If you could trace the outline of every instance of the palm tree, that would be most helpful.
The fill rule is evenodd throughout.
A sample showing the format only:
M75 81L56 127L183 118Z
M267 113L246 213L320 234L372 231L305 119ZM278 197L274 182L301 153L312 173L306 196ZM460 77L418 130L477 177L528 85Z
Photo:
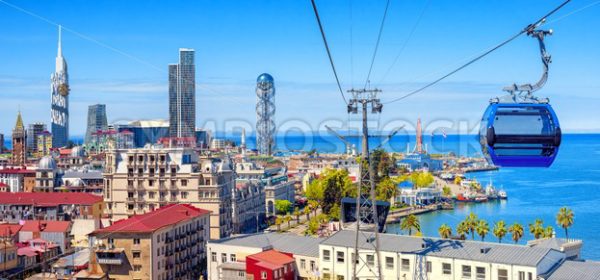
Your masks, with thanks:
M412 214L403 219L399 227L403 230L407 230L409 231L409 235L412 235L412 230L414 229L418 232L422 231L421 230L420 223L416 216Z
M478 218L476 214L472 212L465 218L466 227L467 226L469 230L469 231L471 234L472 240L474 240L474 236L475 232L478 222Z
M544 236L545 230L544 232L543 221L540 219L536 219L534 223L530 224L529 225L529 231L534 237L536 239L542 238Z
M451 237L452 233L452 228L446 224L444 224L439 227L438 232L441 238L447 239Z
M295 207L293 214L296 218L297 224L300 224L300 216L302 213L300 211L298 207Z
M507 232L506 226L504 221L503 220L499 220L494 226L493 233L498 239L500 244L502 241Z
M481 238L481 241L484 241L486 235L488 234L489 230L489 224L484 220L479 220L475 229L477 233Z
M316 217L316 213L319 206L319 202L314 200L312 200L308 202L308 205L313 212Z
M291 228L290 221L291 223L292 217L290 214L288 214L284 217L284 221L287 222L288 228L289 229Z
M283 218L281 216L277 216L275 222L275 223L277 226L277 231L281 231L281 225L283 222Z
M508 233L509 231L512 235L512 240L516 243L523 237L524 233L524 229L522 225L516 222L508 228Z
M544 231L544 238L553 238L555 235L555 231L553 227L551 226L547 226Z
M557 224L565 230L565 236L567 240L568 238L568 228L572 226L574 222L574 214L572 210L566 207L561 207L556 217Z
M465 221L461 221L457 226L456 231L460 238L464 240L466 235L469 233L469 228L466 222Z
M305 213L306 217L306 220L309 221L310 219L310 215L311 211L310 207L306 206L305 206L302 211L304 215Z

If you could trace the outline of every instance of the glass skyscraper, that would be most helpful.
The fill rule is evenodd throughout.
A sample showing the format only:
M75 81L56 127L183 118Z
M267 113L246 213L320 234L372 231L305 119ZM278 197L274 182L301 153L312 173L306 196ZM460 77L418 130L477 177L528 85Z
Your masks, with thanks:
M195 137L195 120L196 116L195 107L195 75L194 50L181 48L179 51L179 64L169 64L169 133L170 137L182 138Z
M62 57L61 38L61 28L59 25L59 30L58 51L56 59L55 72L51 77L51 117L52 143L53 147L63 147L67 145L69 137L69 117L68 102L69 90L67 66L66 60Z
M30 153L34 153L38 151L37 144L37 137L47 130L46 125L47 124L41 123L32 123L34 124L29 124L27 129L26 132L27 135L26 142L27 151Z
M106 108L105 104L96 104L88 106L88 111L87 126L85 138L85 144L91 143L92 138L92 134L100 130L104 131L108 130L108 125L107 121Z

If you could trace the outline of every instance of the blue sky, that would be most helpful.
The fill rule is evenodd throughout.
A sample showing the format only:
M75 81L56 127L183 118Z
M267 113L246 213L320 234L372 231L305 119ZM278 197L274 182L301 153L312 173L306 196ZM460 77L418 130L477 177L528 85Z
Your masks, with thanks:
M197 123L213 130L226 130L236 123L249 128L255 121L255 78L265 71L274 75L276 84L277 124L298 129L323 129L323 124L341 127L349 118L336 87L309 1L53 1L30 1L0 0L0 97L2 101L0 132L10 134L19 105L26 123L37 121L49 123L50 109L50 75L53 71L57 40L57 27L22 10L28 11L77 32L63 31L63 52L68 62L71 87L71 135L84 134L88 104L106 103L109 122L136 119L167 118L167 64L177 62L177 52L180 47L196 49L197 95ZM502 41L559 4L560 0L497 0L493 1L391 0L388 17L371 77L372 84L382 88L382 101L393 99L434 79L473 56ZM491 97L501 95L502 86L516 82L536 82L540 74L541 65L536 41L522 36L505 47L430 89L401 102L385 105L383 114L373 119L382 121L379 128L389 129L399 122L422 118L426 127L449 126L451 131L461 124L471 133ZM598 78L600 74L600 37L596 33L600 25L600 4L565 17L571 12L599 1L595 0L574 0L550 19L546 27L554 29L555 34L547 39L547 47L553 57L548 84L537 94L550 97L566 131L600 131L600 120L595 112L600 104ZM316 0L344 89L364 85L385 2L381 0ZM409 41L409 34L424 8L423 16ZM392 62L399 53L399 58L391 69Z

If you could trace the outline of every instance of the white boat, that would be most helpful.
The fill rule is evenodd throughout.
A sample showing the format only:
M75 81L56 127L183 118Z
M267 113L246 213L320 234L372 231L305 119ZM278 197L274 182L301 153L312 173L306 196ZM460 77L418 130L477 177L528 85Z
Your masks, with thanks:
M506 191L502 190L500 190L499 192L498 190L498 195L499 199L507 199L508 197Z
M499 193L495 188L490 178L490 181L486 187L485 189L485 193L487 196L489 200L499 199Z

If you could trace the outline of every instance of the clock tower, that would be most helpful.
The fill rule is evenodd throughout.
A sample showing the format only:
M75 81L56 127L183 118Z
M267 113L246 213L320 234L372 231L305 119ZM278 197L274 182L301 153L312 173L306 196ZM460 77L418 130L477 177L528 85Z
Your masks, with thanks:
M51 77L51 117L52 141L53 147L57 147L57 148L66 146L69 138L69 120L68 99L70 91L69 87L68 78L67 64L62 54L61 37L61 28L59 25L58 54L57 52L55 71Z

